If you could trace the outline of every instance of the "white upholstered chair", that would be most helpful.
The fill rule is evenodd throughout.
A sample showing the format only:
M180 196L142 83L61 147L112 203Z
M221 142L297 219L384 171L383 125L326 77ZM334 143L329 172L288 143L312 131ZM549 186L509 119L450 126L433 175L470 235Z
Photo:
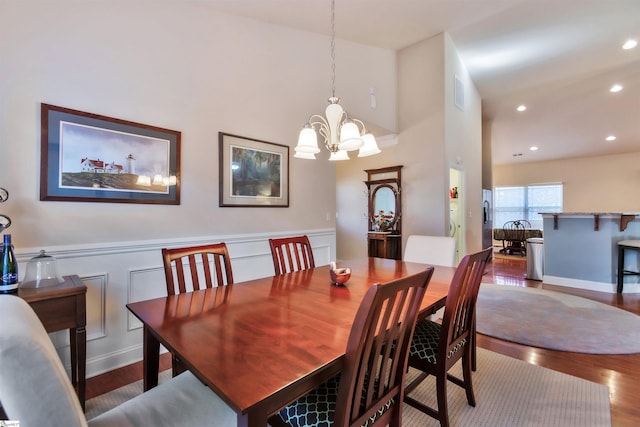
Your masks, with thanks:
M237 414L214 393L189 372L185 372L87 422L72 385L49 337L37 316L28 304L19 297L11 295L0 295L0 311L2 318L0 325L0 402L10 420L19 420L21 427L61 426L70 427L109 427L156 426L236 426Z
M426 264L456 267L456 241L454 237L442 236L410 235L407 240L404 252L403 260L409 262L417 262Z
M407 262L417 262L432 265L436 265L452 267L456 267L456 241L454 237L444 236L412 235L408 237L403 256L403 260ZM444 313L444 308L440 308L435 314L431 315L431 319L436 320L443 317Z

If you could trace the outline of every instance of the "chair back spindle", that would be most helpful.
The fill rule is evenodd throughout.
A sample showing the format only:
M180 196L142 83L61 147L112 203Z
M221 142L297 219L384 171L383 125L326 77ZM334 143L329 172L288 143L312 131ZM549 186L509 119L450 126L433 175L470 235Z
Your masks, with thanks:
M314 268L315 264L312 250L310 242L307 235L300 236L274 239L269 239L275 274L276 276L292 272Z
M233 276L229 254L225 242L207 245L168 249L164 248L162 252L167 290L167 295L173 295L218 286L222 286L233 283Z

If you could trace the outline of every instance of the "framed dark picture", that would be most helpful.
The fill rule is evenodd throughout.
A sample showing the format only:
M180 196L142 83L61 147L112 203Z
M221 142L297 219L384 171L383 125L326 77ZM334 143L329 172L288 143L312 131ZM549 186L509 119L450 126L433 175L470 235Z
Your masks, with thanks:
M180 132L42 103L41 108L41 166L40 201L66 201L157 204L180 204Z
M219 206L224 207L289 207L289 146L219 132Z

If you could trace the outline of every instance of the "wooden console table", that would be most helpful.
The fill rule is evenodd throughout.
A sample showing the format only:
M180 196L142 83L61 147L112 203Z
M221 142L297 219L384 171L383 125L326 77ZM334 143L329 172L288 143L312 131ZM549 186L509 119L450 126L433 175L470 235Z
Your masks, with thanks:
M369 249L368 253L369 257L376 257L400 260L401 259L401 243L402 239L400 234L393 234L390 232L368 232L368 245Z
M49 333L66 329L70 331L71 381L78 395L83 411L85 406L86 362L86 296L87 288L77 275L64 276L65 281L59 284L38 288L25 288L19 287L18 296L22 298L29 303Z

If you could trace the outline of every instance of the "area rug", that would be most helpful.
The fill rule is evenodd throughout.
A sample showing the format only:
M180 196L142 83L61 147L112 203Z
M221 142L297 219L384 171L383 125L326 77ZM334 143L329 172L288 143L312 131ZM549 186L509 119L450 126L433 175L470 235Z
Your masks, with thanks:
M501 339L536 347L572 352L595 354L631 354L640 353L640 316L608 305L571 295L535 288L498 285L482 283L477 302L477 332Z
M88 421L94 418L110 409L115 407L136 396L143 393L143 381L139 380L107 393L103 394L92 399L87 400L85 404L85 416ZM159 373L158 382L161 383L168 380L172 377L172 372L170 368Z
M609 394L608 387L534 365L490 351L478 348L477 359L478 369L473 375L474 387L477 404L475 408L468 405L464 390L454 385L448 386L449 415L452 426L502 426L506 427L545 426L579 427L590 426L605 427L611 425ZM111 392L89 400L86 404L86 416L90 419L142 392L142 381L138 381ZM436 420L405 404L403 412L403 427L419 427L440 426ZM435 384L431 376L410 394L428 404L435 405ZM461 375L460 362L450 371L456 375ZM160 381L170 378L170 370L160 374ZM412 369L407 376L409 380L418 373Z
M563 427L593 426L602 427L611 425L609 389L605 386L524 362L501 354L478 348L477 353L477 370L473 375L473 382L476 401L476 407L468 406L464 389L449 383L447 387L450 425L455 426L518 427L528 426ZM432 427L440 426L436 420L405 404L403 415L403 426ZM433 377L429 377L409 395L433 407L436 405L435 384ZM457 376L461 376L460 361L449 371ZM411 368L407 381L416 374Z

